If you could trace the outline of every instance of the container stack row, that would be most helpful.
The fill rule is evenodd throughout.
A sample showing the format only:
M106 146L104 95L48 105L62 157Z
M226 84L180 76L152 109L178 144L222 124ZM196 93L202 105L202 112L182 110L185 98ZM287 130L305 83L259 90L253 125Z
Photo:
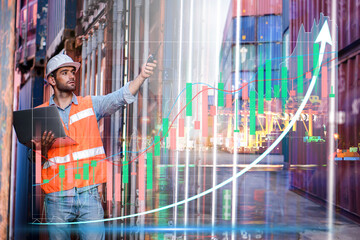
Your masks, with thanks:
M227 89L235 89L236 86L242 86L250 82L247 91L241 91L239 92L242 99L249 99L249 91L257 89L256 81L258 77L257 73L260 66L265 68L266 59L271 61L271 73L272 79L279 79L280 73L280 68L282 53L282 0L233 0L231 8L231 20L228 16L224 33L222 52L221 70L223 75L223 80ZM272 81L274 86L279 81ZM241 27L238 29L238 22ZM237 41L240 46L237 48ZM237 76L236 71L240 71ZM240 52L237 54L237 49Z

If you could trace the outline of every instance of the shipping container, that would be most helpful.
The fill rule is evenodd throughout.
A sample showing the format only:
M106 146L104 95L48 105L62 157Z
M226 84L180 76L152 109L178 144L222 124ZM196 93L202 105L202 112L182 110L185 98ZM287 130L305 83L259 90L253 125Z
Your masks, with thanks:
M304 25L306 31L310 31L314 21L319 22L321 12L325 16L331 16L331 1L315 0L306 0L302 1L294 0L290 0L289 5L291 37L291 49L295 48L296 41L300 27ZM339 50L343 49L347 46L353 43L360 38L360 23L354 19L360 19L360 0L341 0L336 2L337 15L338 37L338 46Z
M353 43L360 38L360 25L359 21L360 17L360 0L337 0L337 7L338 13L337 15L338 19L339 37L338 39L339 43L339 50L340 50Z
M222 45L221 56L222 60L227 58L230 52L232 44L232 25L232 21L229 28L227 31L228 32L224 32L224 36Z
M338 101L338 110L337 114L339 139L336 145L339 151L349 151L349 147L359 147L360 139L360 59L359 52L354 43L360 39L360 30L359 21L353 21L360 18L360 0L342 0L336 2L338 37L339 62L338 67L338 86L334 93ZM314 163L318 166L309 173L304 170L292 171L291 185L303 191L326 201L327 199L326 191L327 173L327 167L321 167L322 164L326 164L328 158L318 153L323 153L327 152L327 146L324 144L317 146L312 143L304 143L297 140L302 138L301 132L306 131L303 127L301 123L297 123L297 132L290 132L289 150L290 160L291 164L299 164ZM350 161L340 157L335 166L335 200L336 206L348 212L359 221L360 217L360 195L358 190L360 186L360 161ZM301 27L304 26L305 31L310 32L314 21L318 24L322 14L326 16L331 16L331 1L313 0L298 1L294 0L290 0L289 6L290 20L290 51L292 51L296 45ZM316 127L314 130L314 137L322 134L322 138L327 138ZM318 90L318 94L322 91ZM327 118L326 114L323 118Z
M255 36L256 26L256 18L254 17L240 17L241 30L239 38L240 36L240 42L244 43L248 43L255 42L256 40ZM232 23L233 29L233 43L236 43L236 38L237 22L237 18L233 18L233 25Z
M23 37L25 36L23 32L24 29L25 31L25 23L27 19L27 31L30 32L34 33L36 28L37 14L37 0L30 0L27 7L27 5L26 5L21 9L20 18L20 24L21 26L19 28L20 32L20 36ZM28 12L29 14L26 13Z
M279 92L281 91L280 86L281 88L281 74L280 70L271 70L271 77L270 77L272 84L272 97L273 97L277 96L275 95L276 89L275 85L278 85L279 87Z
M280 87L281 87L281 74L280 70L271 70L269 74L269 81L271 81L271 89L272 95L270 96L274 97L275 92L276 88L275 90L274 86L277 85ZM254 80L256 80L256 86L258 86L258 72L256 72L256 75ZM264 70L264 81L267 81L266 76L266 70ZM266 90L266 85L264 82L264 95ZM279 89L280 91L282 90L280 89Z
M238 71L254 71L256 67L256 45L252 44L241 44L239 47L239 53L238 55L239 59L236 59L237 55L236 54L236 46L232 46L232 71L236 71L236 64L237 62L239 66Z
M278 15L282 14L282 0L256 0L258 1L257 6L257 15L270 15L268 14Z
M338 68L339 74L338 86L339 106L339 112L342 117L342 121L340 123L339 128L340 148L345 149L352 147L357 147L360 142L360 53L353 57L352 57L340 63Z
M29 148L17 141L17 148L16 173L16 179L15 204L15 211L14 222L16 231L15 232L15 239L26 239L26 236L30 234L25 231L19 231L27 226L28 222L31 220L30 213L32 208L30 199L33 199L31 192L32 187L31 185L34 176L32 175L31 162L27 158ZM33 83L30 78L21 88L19 94L19 110L23 110L28 109L32 107L32 95Z
M280 16L276 16L272 15L270 16L262 16L258 18L257 23L257 38L258 42L278 42L282 41L282 17Z
M257 13L257 9L256 4L257 6L257 0L232 0L232 17L237 17L237 11L238 3L240 3L240 16L255 16Z
M49 1L48 8L48 20L47 24L48 24L47 46L47 56L49 57L54 54L57 47L60 43L70 35L75 36L74 32L76 25L76 6L77 2L74 0L60 0L58 1Z
M231 10L232 12L232 7L230 4L225 24L223 34L222 45L223 53L222 57L227 57L227 55L229 52L231 48L232 42L232 34L233 36L232 29L233 31L232 23Z
M290 14L289 11L289 0L282 0L283 2L283 7L282 18L282 22L283 34L289 27L289 19L290 21L289 14Z
M231 62L232 58L231 54L232 56L231 52L230 55L229 53L226 59L223 59L223 63L220 70L221 72L222 79L224 80L228 79L231 74Z
M27 60L31 59L35 57L36 47L36 34L31 32L29 32L27 38L26 46L27 48L26 52L27 54L26 58ZM21 63L24 62L25 52L24 50L25 44L24 44L20 46L18 50L19 55L18 55L20 64Z
M264 44L259 44L257 49L258 65L259 67L263 66L265 70L265 65L266 61L271 61L271 69L280 69L280 65L283 61L282 56L282 44L280 43L262 43Z

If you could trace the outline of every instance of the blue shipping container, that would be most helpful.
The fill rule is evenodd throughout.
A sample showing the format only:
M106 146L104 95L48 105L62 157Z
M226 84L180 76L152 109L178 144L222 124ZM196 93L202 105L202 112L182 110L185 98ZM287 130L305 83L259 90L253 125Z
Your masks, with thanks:
M282 6L283 4L283 10L282 15L283 13L283 18L282 29L283 33L288 29L290 24L289 11L289 1L287 0L283 0Z
M265 62L268 60L272 61L271 62L271 69L280 69L280 65L283 60L282 57L282 44L280 43L266 43L262 44L258 44L258 50L257 54L258 58L258 65L259 67L263 66L265 70L266 67Z
M239 60L238 58L239 71L255 71L257 62L256 59L256 45L252 44L241 44L239 48L239 56L238 54ZM232 70L236 72L236 65L237 61L236 57L236 46L233 46L232 53Z
M220 70L222 75L222 79L225 83L226 81L229 77L230 75L231 77L231 55L230 53L227 57L227 58L222 60L222 64Z
M282 16L278 16L271 15L267 16L263 16L258 18L257 33L257 38L258 42L278 42L282 41Z
M240 32L240 42L244 43L248 43L255 42L256 40L255 36L256 22L256 17L252 17L251 16L247 17L241 17L240 20L241 27ZM236 41L236 36L237 22L237 18L233 18L233 42L235 45Z
M282 83L281 75L281 71L279 70L272 70L271 73L272 89L272 93L274 97L274 86L277 85L278 85L280 89L281 87L281 81Z
M278 86L277 89L279 89L280 97L281 95L281 81L282 83L281 75L281 71L279 70L271 70L271 74L269 80L270 82L271 80L271 96L274 97L275 97L275 91L276 85ZM258 92L258 72L255 72L255 77L253 81L252 79L252 83L254 80L255 82L250 84L251 86L255 86L256 83L256 89ZM266 69L264 72L264 80L263 84L264 88L264 92L263 93L265 98L266 88ZM250 91L250 88L249 89Z
M52 55L57 47L61 42L62 39L57 37L60 32L64 30L75 30L76 24L76 11L77 1L73 0L60 0L56 1L49 1L48 6L48 27L48 33L46 43L47 51L50 50L52 51L47 55Z

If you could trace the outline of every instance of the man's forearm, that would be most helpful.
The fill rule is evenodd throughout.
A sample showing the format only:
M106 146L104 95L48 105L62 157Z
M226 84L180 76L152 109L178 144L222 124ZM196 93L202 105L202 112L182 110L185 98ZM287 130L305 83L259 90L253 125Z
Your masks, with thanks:
M129 90L132 95L136 95L136 94L145 80L146 79L142 77L140 73L134 80L130 82L129 86Z

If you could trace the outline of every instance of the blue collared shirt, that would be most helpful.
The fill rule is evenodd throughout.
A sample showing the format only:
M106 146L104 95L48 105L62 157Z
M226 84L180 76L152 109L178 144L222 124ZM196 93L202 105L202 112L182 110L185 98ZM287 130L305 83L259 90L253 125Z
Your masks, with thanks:
M114 92L106 95L100 96L91 96L94 112L96 116L97 122L104 117L112 114L119 110L119 109L126 104L129 104L135 101L136 98L131 93L129 89L129 82L125 86ZM73 93L72 102L68 106L63 109L58 106L54 101L54 94L49 101L49 105L53 105L57 106L60 116L66 127L68 130L69 117L72 104L78 105L77 97ZM75 196L75 188L66 191L49 193L49 195L56 196ZM77 189L77 192L81 193L90 189L98 186L100 184L95 184L97 185L92 185Z

